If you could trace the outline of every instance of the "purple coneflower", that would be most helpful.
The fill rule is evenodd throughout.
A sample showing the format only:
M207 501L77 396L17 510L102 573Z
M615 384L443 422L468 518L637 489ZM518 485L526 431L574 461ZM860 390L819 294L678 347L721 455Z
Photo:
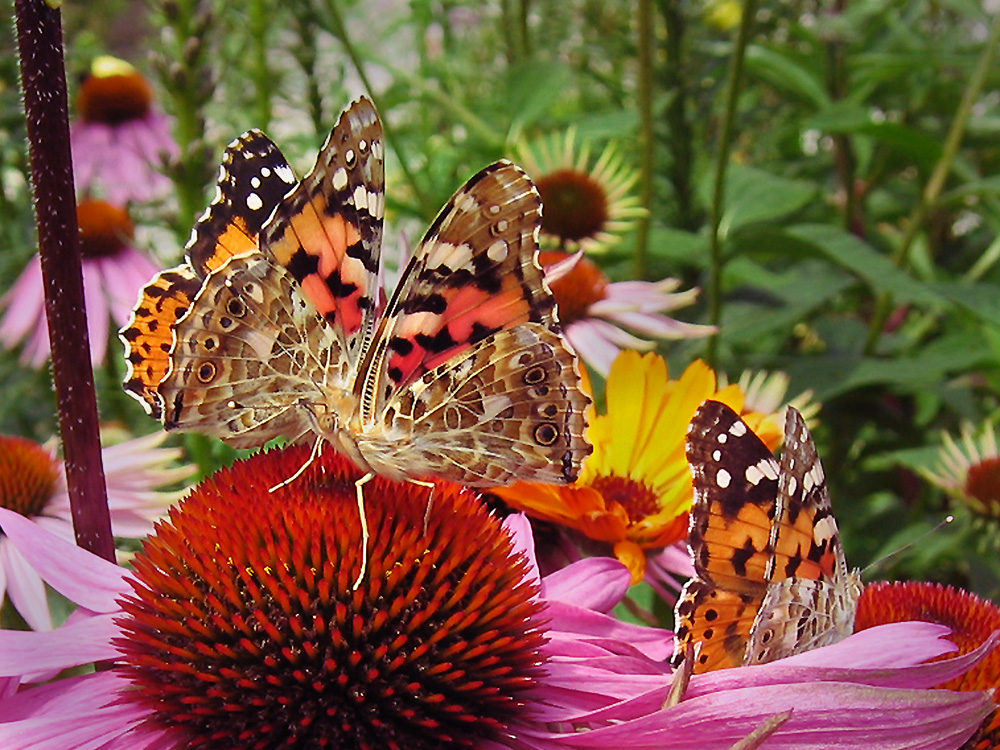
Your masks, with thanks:
M612 363L621 351L627 349L646 351L655 348L655 342L648 339L671 340L708 336L715 331L715 327L678 321L664 314L692 304L697 296L698 289L675 292L681 281L674 279L665 279L659 282L633 281L611 282L594 262L585 257L572 256L556 251L540 253L540 262L547 267L547 281L558 304L558 312L565 334L583 360L603 376L607 376Z
M130 202L146 202L163 196L171 189L171 181L162 171L165 164L179 154L179 149L171 134L168 119L154 107L152 86L130 63L105 55L94 60L90 73L81 85L77 100L78 118L71 125L71 143L75 181L79 192L101 197L113 203L124 205Z
M955 647L940 640L942 626L909 623L868 631L833 646L766 665L695 676L678 705L663 706L670 690L670 631L624 624L608 614L628 588L629 573L613 559L586 559L539 580L525 519L515 515L504 526L467 490L438 483L431 501L427 488L377 479L364 486L371 537L367 576L356 591L351 586L361 559L353 465L329 452L278 494L266 491L306 458L306 447L255 456L204 482L159 525L128 573L1 509L2 530L54 587L82 607L66 625L49 633L0 632L0 679L23 678L20 692L0 694L0 745L7 750L38 750L42 747L123 749L460 748L539 750L598 748L727 748L766 725L775 747L910 748L957 748L988 713L992 702L982 694L925 689L961 673L982 656L983 650L944 662L920 664ZM102 661L108 669L31 686L60 669Z
M159 269L152 259L133 246L134 225L126 209L102 200L84 199L79 202L77 213L80 235L80 245L92 363L97 364L104 360L113 320L116 329L128 321L139 291ZM48 337L40 259L35 255L9 291L0 301L0 309L5 310L0 327L0 343L10 349L25 341L20 359L22 363L34 367L41 367L48 359L51 351Z
M157 433L104 448L102 453L108 489L108 499L113 532L118 537L139 538L149 533L153 524L179 496L179 492L157 490L161 486L174 484L190 476L192 468L172 465L179 455L179 450L159 447L165 438L165 433ZM37 526L66 540L73 540L72 519L62 461L56 459L50 449L24 438L0 435L0 506L21 515ZM27 623L35 630L49 630L53 626L42 576L4 536L0 534L0 602L5 594Z

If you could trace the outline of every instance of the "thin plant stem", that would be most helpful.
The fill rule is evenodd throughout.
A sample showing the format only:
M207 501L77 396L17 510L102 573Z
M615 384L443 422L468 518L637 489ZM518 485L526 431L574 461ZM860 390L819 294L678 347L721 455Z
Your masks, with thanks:
M272 118L272 99L275 80L275 75L268 64L270 49L268 32L273 21L274 4L266 0L252 0L249 4L249 30L254 50L250 58L252 72L251 79L254 85L255 126L266 132L269 128Z
M677 226L688 231L695 231L700 223L693 206L692 172L694 161L694 135L688 115L689 87L685 51L686 23L682 5L671 0L661 0L660 6L666 27L665 43L665 61L663 69L663 85L669 93L665 116L669 131L669 146L671 158L668 174L672 187L675 204L675 221Z
M379 111L384 110L380 105L380 98L375 93L367 74L362 60L346 31L345 25L336 0L326 0L325 4L331 23L331 32L338 40L348 56L366 91ZM423 213L429 216L433 208L415 176L399 146L399 142L389 124L384 119L383 124L386 140L395 154L404 178Z
M640 219L637 227L634 266L635 279L644 279L647 273L650 218L652 210L654 143L652 102L653 88L653 0L638 0L638 102L640 122L640 147L639 200L646 212Z
M99 426L87 324L69 137L68 106L60 12L42 0L15 0L15 10L18 50L27 129L30 166L52 362L52 369L65 462L66 479L77 545L114 562L115 556L100 445Z
M893 264L901 269L908 266L912 247L927 219L928 215L940 196L958 153L974 105L981 93L987 77L993 70L1000 43L1000 14L995 14L990 33L978 65L966 88L945 140L941 155L937 161L917 203L908 217L903 238L891 257ZM892 311L893 301L892 295L887 292L880 296L870 324L863 352L869 356L876 351L885 323Z
M742 85L743 65L757 4L756 0L746 0L737 38L730 61L723 128L716 146L717 158L710 217L710 275L708 280L709 322L716 327L720 326L722 310L722 276L725 262L720 233L721 222L725 207L725 193L726 177L739 95ZM718 344L718 332L708 337L706 357L709 366L716 368Z

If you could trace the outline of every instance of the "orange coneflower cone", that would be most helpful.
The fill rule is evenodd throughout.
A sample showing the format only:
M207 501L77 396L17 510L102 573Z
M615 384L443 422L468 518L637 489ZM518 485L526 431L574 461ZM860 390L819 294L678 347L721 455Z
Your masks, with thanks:
M888 623L917 620L945 625L953 630L950 638L958 647L957 656L975 650L995 631L1000 630L1000 607L969 592L940 584L921 582L879 582L866 587L860 599L855 624L857 631ZM977 691L997 688L1000 684L1000 651L995 649L981 661L960 676L937 687L959 691ZM995 712L964 747L976 750L991 750L1000 747L1000 712Z

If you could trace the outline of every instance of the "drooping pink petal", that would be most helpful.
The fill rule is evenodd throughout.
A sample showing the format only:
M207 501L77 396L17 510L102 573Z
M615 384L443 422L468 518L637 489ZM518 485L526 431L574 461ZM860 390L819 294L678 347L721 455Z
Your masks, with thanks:
M15 544L9 543L0 547L0 565L5 571L7 582L6 593L13 605L32 629L42 631L52 630L53 624L44 585L38 572L25 558Z
M121 654L111 643L111 639L119 635L121 630L113 621L118 615L104 614L89 617L70 623L50 632L0 630L0 677L11 677L49 671L55 671L116 658Z
M127 571L41 528L30 520L8 509L0 508L0 525L10 541L48 584L72 601L94 612L113 612L119 609L114 599L131 590L125 582Z

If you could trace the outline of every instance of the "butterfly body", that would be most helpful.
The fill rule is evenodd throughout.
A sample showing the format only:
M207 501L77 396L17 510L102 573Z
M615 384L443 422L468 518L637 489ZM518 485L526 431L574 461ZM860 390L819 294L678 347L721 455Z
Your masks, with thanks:
M587 398L580 389L577 359L560 333L552 299L535 256L541 205L537 190L518 167L503 161L485 168L454 195L428 231L387 304L379 294L378 275L384 201L381 126L372 104L363 98L345 111L308 175L296 183L274 144L254 130L229 146L220 179L220 196L195 228L186 265L162 273L146 287L129 325L122 332L130 365L125 388L170 430L195 430L222 438L235 447L256 447L279 435L291 441L325 441L354 460L365 472L400 479L439 477L474 486L492 486L522 479L562 483L572 482L590 448L584 437Z
M695 672L728 667L765 663L838 641L853 632L854 616L862 587L858 572L848 571L821 464L804 421L792 407L787 410L784 448L779 462L731 408L710 400L697 411L688 433L688 457L694 475L695 497L688 540L696 575L685 586L676 608L677 647L674 661L679 661L689 645L695 649Z

